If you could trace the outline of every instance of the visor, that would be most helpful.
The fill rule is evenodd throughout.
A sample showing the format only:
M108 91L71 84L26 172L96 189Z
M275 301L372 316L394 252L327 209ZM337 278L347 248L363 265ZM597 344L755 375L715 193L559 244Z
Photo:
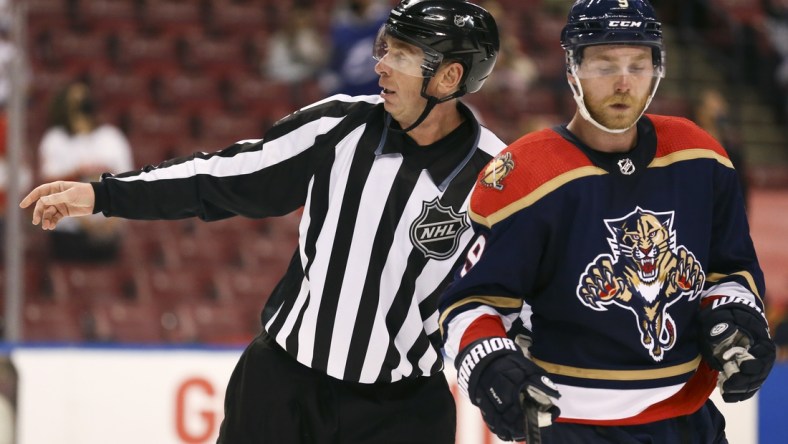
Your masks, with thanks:
M389 32L387 25L383 25L378 32L373 48L373 58L377 61L396 71L406 75L422 78L433 74L442 61L442 54L431 53L427 56L422 48Z
M655 77L664 77L664 70L663 66L655 66L652 57L645 58L639 57L637 58L622 58L613 60L605 59L583 59L580 65L575 65L574 69L578 78L583 79L607 77L615 77L626 76L652 78Z

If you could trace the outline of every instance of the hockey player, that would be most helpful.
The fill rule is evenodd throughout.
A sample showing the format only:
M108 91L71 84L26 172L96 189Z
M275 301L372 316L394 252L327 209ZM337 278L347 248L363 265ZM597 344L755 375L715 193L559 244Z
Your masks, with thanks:
M750 235L737 175L723 147L695 124L682 118L644 114L666 70L661 26L647 0L578 0L572 7L560 41L566 52L567 78L578 108L570 123L524 136L491 161L472 194L470 214L478 234L457 277L440 301L442 331L447 355L455 361L460 386L479 407L489 428L505 441L525 437L524 405L535 405L541 427L553 422L541 439L545 443L726 443L724 418L708 398L717 385L726 403L747 400L758 391L773 365L775 350L764 315L764 281Z
M294 443L454 443L455 421L454 401L444 376L438 324L437 300L473 236L466 209L479 170L506 146L456 98L479 90L495 66L500 39L493 17L480 6L461 0L404 0L394 8L378 34L373 50L381 93L369 96L334 96L300 110L277 122L261 140L243 140L217 153L199 153L117 176L106 175L97 183L56 182L39 186L20 203L24 208L35 203L33 222L51 230L63 217L95 213L137 219L170 219L196 216L210 221L233 216L262 217L283 215L303 206L298 245L286 274L272 294L263 313L263 331L245 350L229 381L219 442L225 444Z

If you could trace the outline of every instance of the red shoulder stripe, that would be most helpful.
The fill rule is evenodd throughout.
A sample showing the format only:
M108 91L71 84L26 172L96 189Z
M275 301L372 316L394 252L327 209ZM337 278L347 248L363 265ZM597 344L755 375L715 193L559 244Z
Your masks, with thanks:
M658 146L656 157L662 157L679 151L691 149L704 149L709 150L722 157L728 159L727 153L717 140L712 137L709 133L699 127L693 122L685 118L668 116L654 115L648 115L654 126L657 134Z
M471 199L471 217L478 222L490 226L499 220L532 203L564 183L589 174L604 174L604 171L594 166L580 150L551 129L546 129L523 136L513 143L497 156L481 171Z

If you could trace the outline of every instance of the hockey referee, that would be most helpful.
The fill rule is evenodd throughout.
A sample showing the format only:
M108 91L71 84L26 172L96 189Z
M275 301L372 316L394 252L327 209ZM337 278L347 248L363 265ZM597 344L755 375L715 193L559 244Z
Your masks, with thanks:
M381 93L374 96L333 96L297 111L276 123L261 140L243 140L212 154L198 153L118 175L104 174L99 183L55 182L38 186L19 204L24 208L36 203L32 222L49 231L64 217L97 214L133 219L175 219L193 217L211 221L239 215L254 218L285 215L303 206L298 248L285 275L275 289L262 316L263 332L246 348L229 381L219 443L455 443L455 405L444 375L436 302L473 235L467 213L468 198L481 169L506 146L456 98L479 90L493 69L500 46L496 22L484 8L461 0L404 0L393 9L377 36L373 50Z

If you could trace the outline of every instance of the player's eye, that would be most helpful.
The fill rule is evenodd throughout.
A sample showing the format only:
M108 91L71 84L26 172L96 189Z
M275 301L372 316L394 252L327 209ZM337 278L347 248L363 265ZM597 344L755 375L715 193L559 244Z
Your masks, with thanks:
M617 68L613 66L603 66L598 68L598 71L600 75L605 75L603 76L615 74L617 72Z

